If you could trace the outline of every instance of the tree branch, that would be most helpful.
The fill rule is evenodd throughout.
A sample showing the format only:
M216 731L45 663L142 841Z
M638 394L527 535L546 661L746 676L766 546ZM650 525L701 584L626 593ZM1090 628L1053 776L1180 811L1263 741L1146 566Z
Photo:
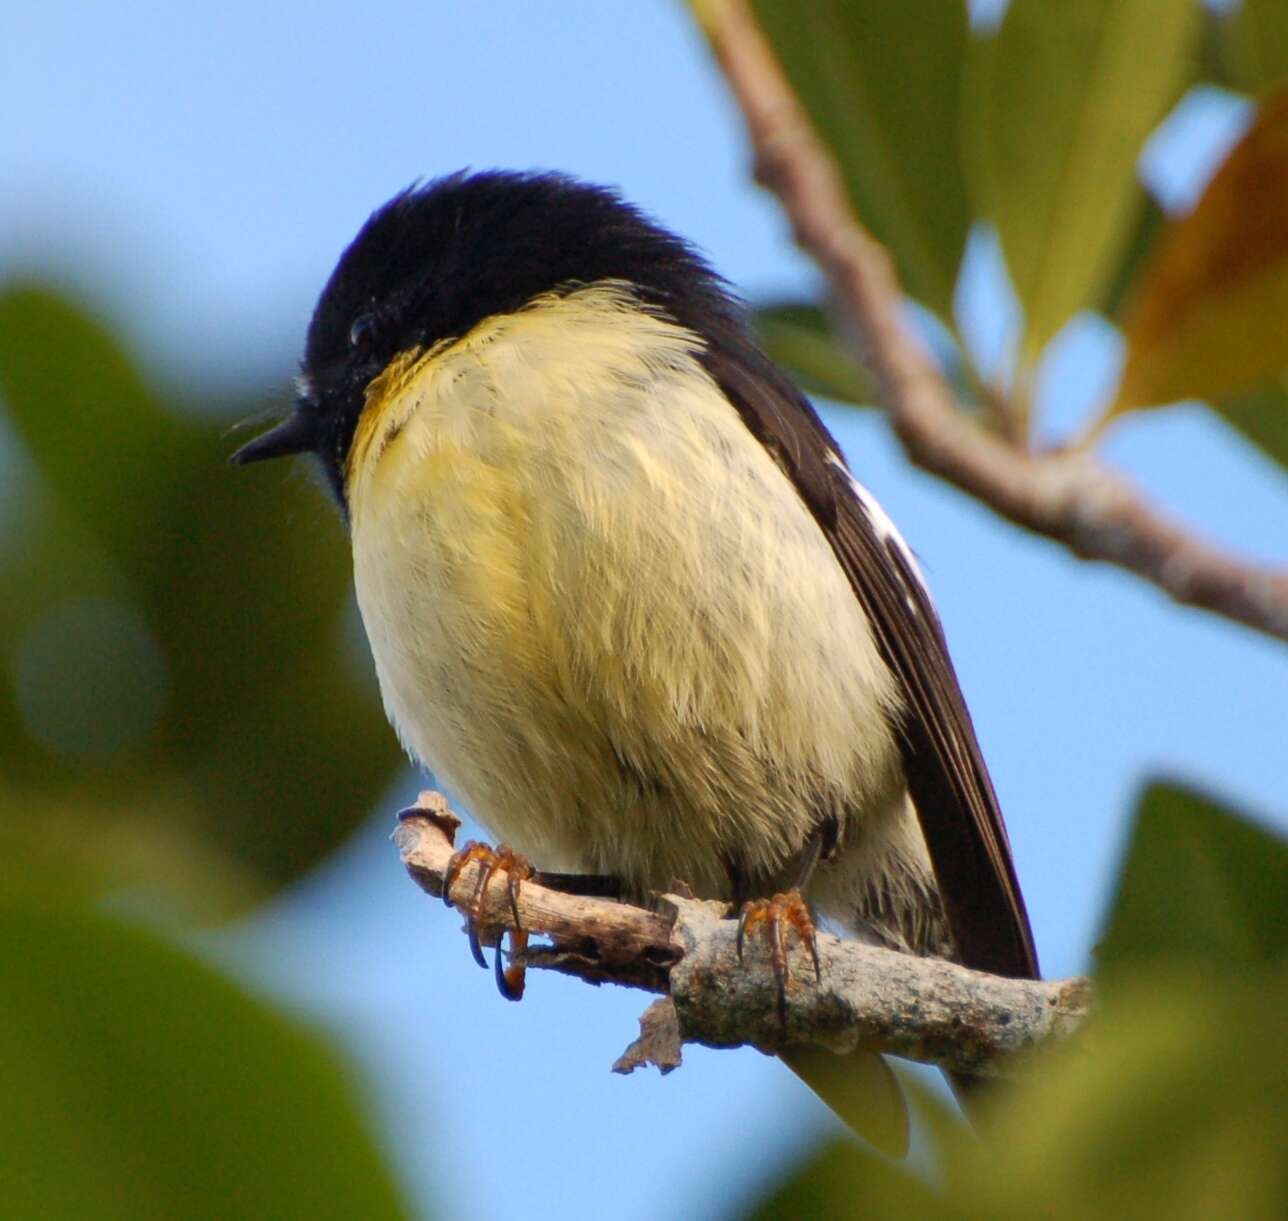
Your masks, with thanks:
M568 895L525 880L516 898L524 930L549 936L551 945L529 947L520 957L528 966L559 971L596 983L611 982L665 994L641 1019L642 1035L613 1067L624 1072L649 1062L667 1071L679 1063L682 1042L721 1047L751 1045L767 1052L805 1043L844 1053L863 1048L979 1075L1006 1075L1019 1052L1070 1037L1086 1019L1091 989L1083 978L1051 982L998 978L942 961L913 957L819 934L820 983L803 947L792 950L784 1021L766 946L752 938L741 962L736 949L736 922L725 917L725 906L670 894L660 898L656 912L612 901ZM422 793L415 813L405 814L394 835L405 868L425 892L441 897L458 823L439 793ZM484 943L492 944L512 917L506 879L495 875L488 883L479 908ZM453 881L449 896L456 907L469 908L481 866L470 862Z
M1114 563L1150 581L1180 603L1202 608L1288 641L1288 569L1261 567L1230 557L1155 510L1121 476L1105 468L1088 452L1068 451L1035 454L981 426L958 406L954 393L933 360L905 326L903 295L890 257L854 216L837 164L812 127L744 0L712 0L701 7L708 38L741 110L755 154L755 178L777 196L791 221L797 243L818 263L878 380L895 431L912 461L981 500L1010 521L1062 543L1082 558Z

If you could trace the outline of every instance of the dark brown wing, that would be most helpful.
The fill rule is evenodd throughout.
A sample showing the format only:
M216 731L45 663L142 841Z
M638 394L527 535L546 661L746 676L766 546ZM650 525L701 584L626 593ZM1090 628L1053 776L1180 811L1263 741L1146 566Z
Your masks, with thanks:
M902 685L907 707L900 738L906 777L961 958L967 966L1001 975L1037 978L1039 964L999 805L951 662L941 624L910 552L878 506L850 477L829 434L806 399L760 352L733 335L707 349L703 361L752 431L776 456L818 521L870 620L882 655Z

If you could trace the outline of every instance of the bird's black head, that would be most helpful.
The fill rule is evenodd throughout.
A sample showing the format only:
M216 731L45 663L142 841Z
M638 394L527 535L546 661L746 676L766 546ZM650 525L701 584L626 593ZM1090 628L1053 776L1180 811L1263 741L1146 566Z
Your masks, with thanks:
M301 380L302 392L294 413L275 429L239 450L233 460L240 463L307 451L318 453L334 492L343 504L343 469L369 384L397 354L463 335L485 318L514 312L537 295L611 278L631 283L641 299L701 335L738 326L737 311L722 283L690 245L658 226L610 190L556 174L499 172L454 175L401 193L374 213L342 256L320 298L309 328Z

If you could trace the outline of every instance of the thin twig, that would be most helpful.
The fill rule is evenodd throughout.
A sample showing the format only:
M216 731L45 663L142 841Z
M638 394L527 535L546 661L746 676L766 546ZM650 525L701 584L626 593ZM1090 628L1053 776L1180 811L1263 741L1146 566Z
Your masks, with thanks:
M1011 521L1060 542L1083 558L1114 563L1152 582L1178 602L1211 611L1288 641L1288 569L1263 567L1231 557L1153 509L1127 481L1084 452L1030 453L1017 443L987 431L958 406L952 390L931 357L905 325L904 299L890 256L863 227L852 210L835 160L814 131L744 0L715 0L702 6L707 35L742 112L754 152L756 179L778 197L792 224L797 242L820 266L878 378L892 425L912 461L974 496Z
M660 898L658 911L562 893L525 880L516 898L521 921L529 933L549 935L552 945L530 947L522 959L529 966L666 994L642 1019L642 1035L614 1066L621 1072L651 1062L666 1070L677 1066L682 1042L724 1047L751 1045L770 1052L805 1043L844 1053L862 1047L973 1074L998 1076L1012 1070L1017 1053L1067 1038L1085 1022L1091 993L1086 980L1038 981L1003 979L941 961L918 958L820 934L821 981L816 981L806 950L793 947L785 1014L781 1013L767 948L749 943L744 961L736 949L736 921L725 918L724 906L674 895ZM417 814L404 817L394 835L405 867L423 890L440 897L458 825L439 794L424 793ZM480 923L493 931L488 942L512 919L506 879L494 875L483 897ZM465 905L473 896L480 866L471 862L452 880L451 899Z

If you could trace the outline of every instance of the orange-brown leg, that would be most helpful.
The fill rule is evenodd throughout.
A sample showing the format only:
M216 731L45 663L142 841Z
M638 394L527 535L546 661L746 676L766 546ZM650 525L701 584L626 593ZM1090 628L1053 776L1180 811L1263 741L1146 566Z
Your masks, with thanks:
M488 966L480 940L480 917L487 886L497 871L506 873L507 890L513 922L510 931L511 959L519 956L527 944L527 933L522 927L518 906L518 896L521 882L533 876L534 871L527 859L503 844L494 849L478 841L470 841L452 856L444 873L443 896L445 904L452 907L451 887L470 863L478 863L478 876L468 903L464 907L471 951L477 963L484 968ZM509 967L503 967L501 942L498 938L494 968L499 990L507 999L518 1000L524 994L525 970L521 962L512 962Z
M821 980L821 965L818 952L815 926L809 909L797 888L784 893L778 893L768 899L754 900L744 904L739 920L737 935L737 952L741 962L746 938L764 929L769 938L773 970L777 987L779 1019L786 1024L786 995L790 980L786 935L789 928L795 931L799 940L809 951L817 980Z

